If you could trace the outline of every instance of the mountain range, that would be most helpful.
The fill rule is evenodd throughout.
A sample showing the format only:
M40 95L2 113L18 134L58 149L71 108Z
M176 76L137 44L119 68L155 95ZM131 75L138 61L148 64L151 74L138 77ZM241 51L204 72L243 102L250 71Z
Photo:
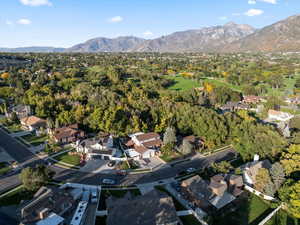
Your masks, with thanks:
M225 52L271 52L300 51L300 14L299 14L260 29L256 29L248 25L242 25L231 22L221 26L215 26L192 30L177 32L157 38L148 40L132 36L128 36L113 38L106 38L102 37L89 40L85 42L69 48L37 47L11 48L13 49L4 48L0 48L0 52L90 52Z

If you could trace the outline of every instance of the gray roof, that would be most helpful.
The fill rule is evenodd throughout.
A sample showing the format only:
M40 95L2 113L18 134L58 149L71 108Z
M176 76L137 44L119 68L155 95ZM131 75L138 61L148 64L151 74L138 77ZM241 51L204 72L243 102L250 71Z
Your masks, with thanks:
M166 194L156 190L154 190L144 195L135 197L129 192L122 198L109 197L106 201L108 213L107 221L107 225L151 225L175 223L178 222L178 218L176 212L172 198Z
M201 199L205 199L207 200L211 198L214 195L210 189L208 183L200 177L199 176L195 176L183 181L184 184L186 184L188 189L199 197L200 201Z

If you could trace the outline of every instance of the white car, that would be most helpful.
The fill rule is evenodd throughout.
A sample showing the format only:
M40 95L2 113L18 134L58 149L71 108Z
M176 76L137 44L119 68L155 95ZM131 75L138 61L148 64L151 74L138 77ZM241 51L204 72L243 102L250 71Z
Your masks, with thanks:
M194 168L189 168L185 171L188 173L192 173L196 171L196 169Z
M98 200L97 195L97 191L92 191L91 196L91 202L93 203L97 203Z
M103 179L102 182L104 184L108 184L112 185L116 183L115 180L111 179Z

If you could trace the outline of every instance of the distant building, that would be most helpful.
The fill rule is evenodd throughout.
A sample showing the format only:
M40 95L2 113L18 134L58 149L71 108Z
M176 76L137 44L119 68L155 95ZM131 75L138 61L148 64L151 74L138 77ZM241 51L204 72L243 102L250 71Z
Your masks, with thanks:
M106 224L109 225L125 225L123 224L132 225L179 225L179 219L178 219L173 201L171 197L164 193L156 190L152 190L144 195L133 197L129 191L123 198L116 198L112 196L107 199L106 202L108 214Z
M41 187L34 196L32 200L23 203L20 208L20 220L22 225L30 225L32 224L45 225L49 222L48 224L59 225L63 223L63 219L61 216L65 213L72 208L75 201L69 192L60 189L55 187Z
M294 117L295 116L291 114L286 112L278 111L270 109L268 112L268 118L269 120L284 121L282 122L288 121Z
M14 106L9 108L6 114L7 117L11 117L12 113L16 113L16 114L19 119L23 119L22 118L30 116L32 112L31 113L31 109L29 105L25 105L19 104L21 105Z
M249 96L243 96L243 102L247 104L257 104L261 102L265 102L265 99L263 97L251 95L247 95Z
M42 132L43 130L46 131L47 125L47 124L46 120L44 120L35 116L28 116L30 117L25 117L21 119L20 120L21 124L24 130L25 129L31 131L36 131L38 134Z
M65 127L59 128L54 129L49 132L51 137L53 138L55 142L64 144L65 143L71 143L81 139L85 137L85 132L79 129L77 124L73 124L75 125L70 125Z
M226 112L240 110L250 110L250 106L242 102L227 102L226 104L219 108L224 112Z
M158 154L159 154L159 150L162 144L162 142L159 134L152 132L148 133L138 133L130 135L129 136L131 139L126 144L126 146L130 148L127 151L131 156L134 155L138 158L150 158Z
M83 153L87 154L87 159L96 159L111 160L112 158L116 153L116 148L112 148L114 147L113 139L112 135L107 134L106 136L97 137L83 140L78 142L76 145L76 150Z

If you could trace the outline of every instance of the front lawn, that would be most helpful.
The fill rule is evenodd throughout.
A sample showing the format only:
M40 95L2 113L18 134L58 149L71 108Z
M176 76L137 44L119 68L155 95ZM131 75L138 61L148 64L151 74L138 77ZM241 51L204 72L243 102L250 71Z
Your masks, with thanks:
M13 123L15 124L11 124L7 126L6 125L7 130L11 133L14 133L22 131L21 126L22 125L18 124Z
M176 152L172 152L172 154L165 154L163 153L159 156L163 161L168 162L169 162L180 159L182 156L181 154L180 156L180 154Z
M16 189L0 198L0 208L1 206L18 205L23 200L28 200L33 198L34 192L27 191L26 189L21 186L17 188Z
M250 194L248 198L246 197L242 199L239 205L235 211L233 212L226 213L222 215L214 217L214 225L221 225L219 224L226 225L256 225L264 219L272 210L265 202L258 197L254 195Z
M39 145L44 144L48 137L47 136L47 135L38 136L31 134L27 135L22 137L22 138L32 145L34 146L38 146Z
M78 155L71 155L67 153L69 152L65 152L65 153L59 155L53 158L60 162L69 164L75 166L79 166L80 164L80 156Z

